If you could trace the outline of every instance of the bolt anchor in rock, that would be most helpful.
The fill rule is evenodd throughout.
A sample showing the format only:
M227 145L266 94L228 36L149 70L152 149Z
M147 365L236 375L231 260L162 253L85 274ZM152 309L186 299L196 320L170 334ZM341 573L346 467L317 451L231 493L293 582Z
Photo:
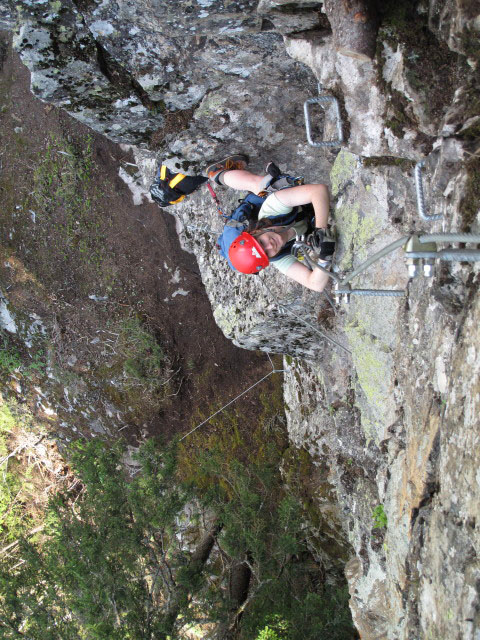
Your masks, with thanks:
M434 260L432 259L424 259L423 268L423 272L425 277L432 277L434 273Z
M341 285L341 283L336 283L334 291L335 299L336 303L345 302L343 303L349 304L351 299L351 288L349 284Z
M423 275L427 277L433 277L435 258L437 254L437 244L434 242L421 243L417 235L412 235L409 239L405 247L406 256L405 256L408 273L410 278L416 277L420 273L420 268L423 264ZM418 254L422 254L421 258Z

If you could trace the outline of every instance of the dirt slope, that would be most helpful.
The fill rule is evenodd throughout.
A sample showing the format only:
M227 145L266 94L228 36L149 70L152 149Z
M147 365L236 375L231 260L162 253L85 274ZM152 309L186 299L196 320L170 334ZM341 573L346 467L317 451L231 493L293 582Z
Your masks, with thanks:
M123 396L107 390L107 400L115 405L130 404L125 410L126 436L184 431L264 375L270 369L266 356L235 348L216 327L194 257L180 249L173 218L149 202L134 206L131 192L119 175L119 169L135 172L130 154L78 123L61 110L36 100L29 91L30 75L11 50L8 34L1 34L0 187L3 206L0 221L2 259L0 269L1 288L17 314L37 315L47 328L50 364L75 376L90 379L86 387L102 395L100 377L115 371L115 333L132 318L156 338L166 355L170 373L167 398L158 403L150 397ZM255 396L247 397L242 404L255 412Z

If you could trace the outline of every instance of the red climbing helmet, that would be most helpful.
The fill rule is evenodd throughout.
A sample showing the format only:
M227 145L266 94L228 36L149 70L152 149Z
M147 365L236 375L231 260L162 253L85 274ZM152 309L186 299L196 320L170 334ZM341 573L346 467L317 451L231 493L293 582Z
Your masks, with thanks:
M263 248L257 240L251 234L243 232L231 243L228 254L229 258L235 269L242 273L249 274L255 274L269 265L269 259Z

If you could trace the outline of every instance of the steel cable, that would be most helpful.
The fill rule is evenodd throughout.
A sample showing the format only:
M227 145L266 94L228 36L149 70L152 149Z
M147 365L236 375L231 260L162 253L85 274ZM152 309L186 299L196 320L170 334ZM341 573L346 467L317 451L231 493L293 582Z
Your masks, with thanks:
M307 326L320 335L320 336L341 349L350 355L351 355L351 351L335 340L331 338L316 327L308 321L303 318L299 315L289 309L288 306L278 301L278 300L271 290L261 277L260 280L272 297L275 303L278 307L283 309L298 320L302 322Z
M439 233L435 234L424 234L418 237L421 243L436 242L450 242L471 243L480 244L480 234L458 233Z
M368 296L385 297L405 297L405 290L387 290L365 289L340 289L340 288L334 291L337 296L343 294L352 295Z
M256 386L262 382L274 373L280 372L284 372L284 369L275 369L273 362L269 354L267 352L267 356L272 366L272 370L255 383L239 394L225 405L218 410L213 414L199 424L186 434L179 439L179 442L183 441L186 438L202 426L208 422L214 417L225 410L229 406Z

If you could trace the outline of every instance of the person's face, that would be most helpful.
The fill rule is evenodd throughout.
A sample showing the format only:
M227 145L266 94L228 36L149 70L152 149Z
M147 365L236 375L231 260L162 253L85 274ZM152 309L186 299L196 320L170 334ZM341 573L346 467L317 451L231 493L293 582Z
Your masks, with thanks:
M255 237L259 243L263 248L267 256L271 258L278 254L278 253L285 244L285 240L281 234L274 231L267 231L269 230L263 232L259 235Z

